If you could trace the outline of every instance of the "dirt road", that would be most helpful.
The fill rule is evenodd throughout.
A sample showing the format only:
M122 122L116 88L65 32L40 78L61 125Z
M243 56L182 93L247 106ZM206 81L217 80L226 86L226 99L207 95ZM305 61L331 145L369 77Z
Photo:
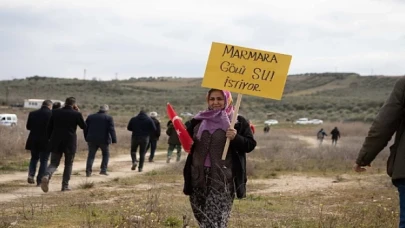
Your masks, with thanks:
M157 159L160 155L167 154L163 150L155 153L156 158L154 163L150 163L146 160L145 164L144 162L143 172L138 172L138 170L131 170L131 163L129 154L127 155L119 155L115 157L111 157L109 161L109 166L113 169L109 172L110 176L103 176L98 174L101 161L100 155L96 157L93 167L93 172L92 176L87 178L85 174L86 160L74 161L73 168L70 184L71 190L77 189L78 186L89 181L96 183L110 181L116 178L121 178L144 174L150 171L160 169L171 164L167 164L165 158ZM56 192L60 192L61 188L61 176L63 172L63 158L61 164L51 180L49 184L49 193L44 193L41 188L27 183L26 187L20 188L11 192L4 193L0 193L0 202L12 201L21 197L26 197L39 196L43 194L53 194ZM0 183L7 184L7 183L24 181L26 184L27 172L16 172L16 173L0 175ZM183 159L186 157L183 151Z
M293 139L297 139L303 141L304 141L309 145L307 146L311 148L315 148L319 147L319 142L316 137L305 136L299 135L290 135L289 137ZM320 145L323 146L332 146L331 141L330 139L324 139L322 144ZM335 145L338 147L339 147L339 144Z
M302 175L296 175L292 174L282 175L274 179L264 179L248 180L251 183L264 185L260 189L249 192L255 194L270 194L278 192L292 192L297 193L305 191L323 191L327 189L331 189L351 187L360 187L359 183L368 178L362 177L349 172L339 177L318 177ZM167 166L164 154L166 154L165 150L156 153L155 163L145 162L142 174L136 170L131 170L131 163L129 155L120 155L110 158L109 167L112 168L109 176L102 176L98 174L99 170L99 165L101 161L100 154L96 159L93 166L93 175L87 179L85 172L86 160L75 161L73 168L72 176L70 181L70 185L73 190L77 189L80 185L89 181L96 183L110 181L116 178L121 178L145 174L150 171L160 169ZM48 193L43 193L40 187L28 184L11 192L0 193L0 202L12 201L19 198L24 197L40 196L44 194L59 194L61 189L61 176L64 167L62 163L50 183ZM0 184L5 184L15 182L26 183L27 172L17 172L12 174L6 174L0 175ZM318 142L315 137L311 137L299 135L292 135L291 138L306 141L309 148L314 148L319 147ZM385 181L385 175L375 175L372 179L376 179L381 181ZM331 146L329 142L322 144L326 146ZM182 159L185 159L186 155L183 151Z
M362 188L365 186L375 186L376 183L387 183L388 186L391 180L385 174L363 175L359 175L349 170L348 170L340 175L332 176L310 176L298 173L297 175L293 174L281 175L273 179L259 179L249 180L250 183L263 185L260 189L251 192L249 193L256 194L291 193L296 194L315 191L320 192L328 190L335 190L345 188ZM312 137L299 135L290 135L289 137L296 140L300 140L306 142L308 148L319 148L319 143L316 137ZM332 147L330 140L324 140L321 146L324 147ZM338 143L337 147L339 147Z

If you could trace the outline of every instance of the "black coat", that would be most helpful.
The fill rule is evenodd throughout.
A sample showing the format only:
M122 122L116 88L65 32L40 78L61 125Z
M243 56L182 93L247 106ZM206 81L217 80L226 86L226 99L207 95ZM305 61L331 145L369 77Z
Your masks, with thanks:
M127 126L127 130L132 132L132 138L136 138L141 137L139 138L149 137L152 132L156 131L156 127L153 120L144 112L142 110L138 115L132 118L129 122Z
M92 114L87 117L86 122L87 127L84 131L85 140L92 143L99 144L106 144L117 143L116 133L115 130L113 118L109 115L108 115L103 111L99 111L98 113Z
M71 106L67 106L60 109L54 110L51 118L48 125L48 130L47 132L50 139L51 149L52 152L56 152L75 153L77 146L77 138L76 131L78 126L82 129L86 129L86 124L81 113L75 110Z
M30 131L29 135L27 139L25 149L28 150L44 150L48 149L47 126L52 115L52 111L48 107L44 106L37 110L33 111L29 113L28 119L26 125L26 129Z
M246 197L246 184L247 180L246 169L246 153L253 151L256 146L256 142L254 138L249 124L243 116L239 115L237 118L237 122L234 127L237 130L237 134L234 140L231 140L228 152L232 154L232 170L234 177L234 183L235 185L237 198L241 199ZM191 170L193 151L193 145L191 151L187 158L183 172L184 182L183 194L189 195L193 192L191 180L192 177ZM187 129L188 133L193 137L193 129L200 121L192 118L190 126Z
M340 133L338 129L336 128L334 128L331 132L330 134L332 135L332 139L336 139L340 138Z
M151 132L150 135L150 140L157 140L155 141L159 140L159 138L161 134L161 128L159 120L154 117L151 117L151 118L153 121L155 125L156 129L156 130Z

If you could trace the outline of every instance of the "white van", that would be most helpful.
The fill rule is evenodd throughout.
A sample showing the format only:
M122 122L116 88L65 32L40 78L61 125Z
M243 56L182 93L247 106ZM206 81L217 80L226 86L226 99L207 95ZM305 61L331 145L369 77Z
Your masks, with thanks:
M17 115L15 114L0 114L0 125L9 126L16 126L17 124Z

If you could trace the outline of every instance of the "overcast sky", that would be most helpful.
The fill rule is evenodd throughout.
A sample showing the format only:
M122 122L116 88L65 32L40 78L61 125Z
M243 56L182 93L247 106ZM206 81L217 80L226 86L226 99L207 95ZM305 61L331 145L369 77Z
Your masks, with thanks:
M180 0L153 0L145 1L123 0L117 1L105 0L0 0L0 80L19 78L35 75L59 77L83 78L83 71L87 68L87 80L94 77L106 80L115 78L115 72L120 80L131 77L154 76L203 77L211 43L214 41L293 55L289 74L312 72L356 72L363 75L377 74L392 75L405 75L405 1L397 0L288 0L279 1L261 0L206 0L202 1Z

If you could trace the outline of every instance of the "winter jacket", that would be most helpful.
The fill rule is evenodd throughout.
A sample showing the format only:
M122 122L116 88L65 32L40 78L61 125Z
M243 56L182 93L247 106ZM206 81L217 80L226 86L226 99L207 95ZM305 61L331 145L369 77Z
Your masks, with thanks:
M144 138L149 137L150 133L156 131L156 127L152 119L143 111L141 111L138 115L132 118L131 119L128 124L127 129L127 130L132 132L132 138Z
M234 128L238 131L235 139L231 140L226 160L230 159L232 163L232 172L234 184L236 192L236 196L239 198L246 198L246 184L247 180L246 169L246 153L253 151L256 146L256 142L254 138L251 130L249 124L244 117L239 115L237 118L237 122ZM188 156L183 170L184 184L183 192L185 195L189 195L193 192L192 173L192 164L194 152L195 147L197 142L195 141ZM201 122L193 118L190 125L187 130L191 136L195 135L194 134L194 127Z
M404 163L405 159L405 134L403 134L405 127L405 113L404 109L405 105L405 77L402 77L396 82L392 91L387 99L379 111L369 130L368 134L360 150L356 163L361 166L365 166L370 165L375 158L387 145L394 134L396 135L394 144L390 146L390 155L387 162L387 173L393 180L405 178L405 167Z

